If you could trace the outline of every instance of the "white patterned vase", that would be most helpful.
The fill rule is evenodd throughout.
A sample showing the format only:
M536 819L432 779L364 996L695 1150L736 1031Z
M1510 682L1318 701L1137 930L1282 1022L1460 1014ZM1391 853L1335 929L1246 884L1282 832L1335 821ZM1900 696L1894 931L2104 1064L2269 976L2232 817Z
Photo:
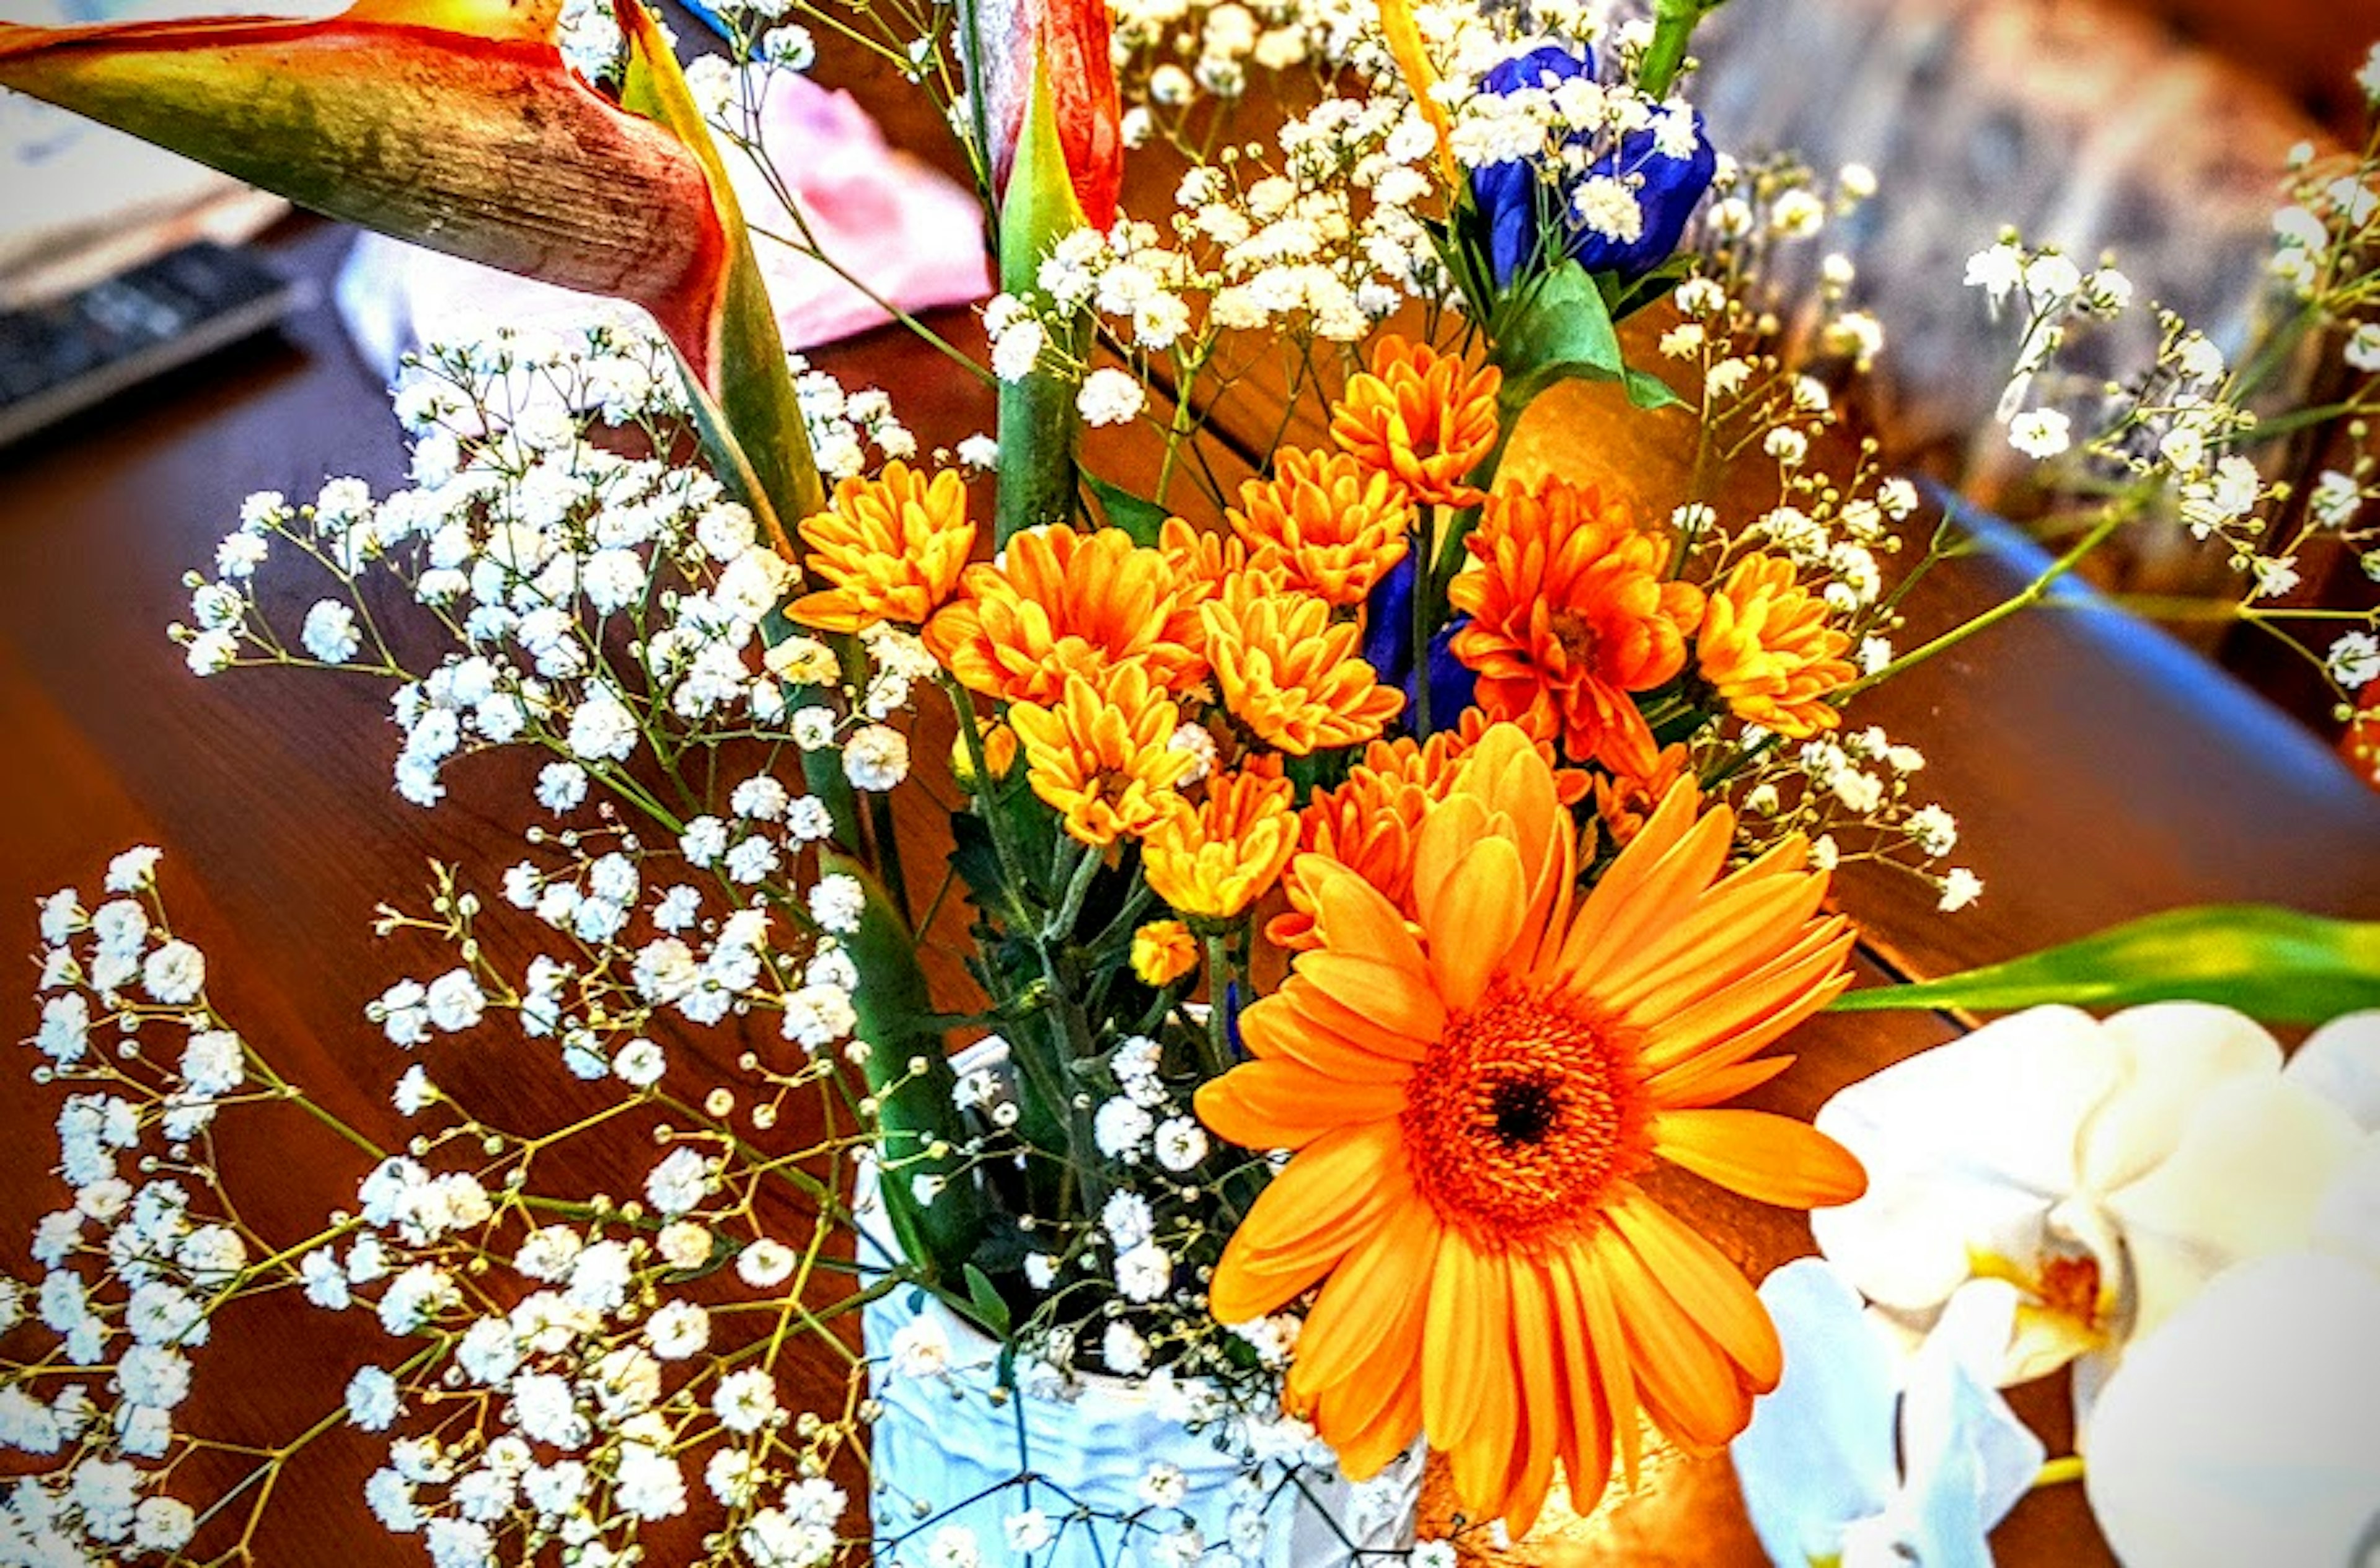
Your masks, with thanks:
M1387 1562L1413 1548L1423 1463L1419 1447L1366 1483L1347 1483L1318 1442L1269 1456L1225 1452L1224 1420L1193 1430L1181 1417L1198 1394L1170 1380L1080 1374L1068 1380L1023 1379L1025 1389L1001 1387L1001 1345L922 1291L894 1290L862 1309L873 1395L882 1410L872 1428L873 1509L879 1564L1002 1563L1042 1568L1333 1568Z
M1211 1391L1162 1375L1139 1378L1002 1369L1002 1345L921 1289L894 1289L863 1307L863 1335L878 1416L870 1440L876 1562L884 1568L974 1563L1035 1568L1336 1568L1399 1562L1414 1548L1425 1451L1420 1443L1376 1477L1353 1484L1341 1476L1328 1448L1288 1424L1218 1418ZM863 1165L856 1195L863 1265L896 1257L869 1166ZM990 1039L958 1053L960 1073L1005 1067L1005 1044Z

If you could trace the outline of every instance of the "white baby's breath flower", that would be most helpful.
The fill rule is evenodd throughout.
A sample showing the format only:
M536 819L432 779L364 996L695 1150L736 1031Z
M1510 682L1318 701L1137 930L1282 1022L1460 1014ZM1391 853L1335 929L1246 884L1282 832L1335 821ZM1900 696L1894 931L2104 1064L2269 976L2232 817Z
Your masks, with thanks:
M2341 635L2333 643L2325 658L2325 664L2333 679L2344 689L2351 691L2361 688L2380 675L2380 638L2366 631L2350 631Z
M868 724L856 731L844 746L844 772L855 788L880 793L893 789L907 774L911 759L906 735L886 724Z
M1956 912L1973 904L1983 893L1983 883L1977 875L1966 868L1953 868L1942 880L1937 908L1943 912Z
M1147 396L1139 381L1124 371L1106 367L1091 372L1085 380L1077 395L1077 408L1086 423L1094 427L1128 422L1140 412Z
M2037 408L2020 415L2011 422L2009 438L2010 445L2020 452L2037 460L2045 460L2065 452L2070 444L2070 421L2068 415L2057 409Z

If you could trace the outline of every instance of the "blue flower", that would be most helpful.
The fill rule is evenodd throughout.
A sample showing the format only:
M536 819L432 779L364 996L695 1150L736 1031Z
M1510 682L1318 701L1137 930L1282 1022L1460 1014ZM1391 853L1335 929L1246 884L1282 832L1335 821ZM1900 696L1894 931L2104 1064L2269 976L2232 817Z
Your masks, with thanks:
M1404 692L1409 716L1416 699L1412 641L1412 598L1417 575L1416 560L1410 553L1376 585L1367 599L1363 657L1373 666L1380 682ZM1427 659L1431 722L1434 729L1451 728L1457 716L1473 704L1476 675L1451 653L1451 639L1471 619L1466 615L1454 617L1430 638Z
M1659 266L1675 251L1693 210L1712 182L1717 158L1699 113L1694 115L1694 144L1690 155L1679 158L1663 150L1658 132L1651 127L1626 133L1577 172L1550 186L1542 176L1539 161L1517 159L1476 168L1470 176L1475 205L1487 222L1490 264L1500 289L1548 262L1542 253L1548 237L1568 233L1562 253L1593 273L1611 273L1630 282ZM1594 60L1556 45L1544 45L1494 66L1481 79L1482 91L1500 95L1593 75ZM1579 222L1570 204L1585 181L1597 176L1619 178L1632 187L1642 213L1642 229L1633 240L1597 233ZM1572 133L1568 145L1585 146L1590 136L1585 131Z
M1784 1373L1777 1389L1755 1404L1752 1422L1730 1447L1748 1513L1766 1552L1781 1568L1806 1568L1813 1561L1902 1558L1928 1568L1991 1568L1988 1532L2031 1488L2043 1462L2043 1445L2010 1411L1990 1380L2014 1319L2014 1295L2005 1284L1960 1294L1908 1366L1905 1386L1896 1381L1895 1352L1864 1313L1861 1297L1823 1259L1806 1258L1774 1271L1759 1290L1783 1341Z

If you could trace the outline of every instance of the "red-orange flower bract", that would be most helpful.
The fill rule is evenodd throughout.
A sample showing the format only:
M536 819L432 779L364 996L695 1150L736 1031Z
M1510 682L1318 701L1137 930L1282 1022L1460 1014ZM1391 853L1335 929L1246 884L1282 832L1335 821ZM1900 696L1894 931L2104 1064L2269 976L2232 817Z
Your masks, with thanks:
M1712 1450L1733 1437L1781 1368L1777 1334L1749 1282L1711 1244L1645 1194L1636 1179L1661 1160L1761 1200L1803 1208L1849 1201L1865 1186L1858 1162L1805 1124L1763 1112L1713 1108L1781 1070L1790 1058L1750 1059L1844 988L1852 930L1817 912L1827 885L1796 839L1723 877L1733 818L1681 783L1584 897L1575 894L1577 836L1547 763L1518 728L1490 729L1418 830L1409 902L1401 909L1359 875L1310 854L1296 868L1315 895L1318 945L1297 957L1292 978L1242 1015L1250 1061L1200 1088L1196 1109L1214 1130L1244 1146L1295 1151L1232 1236L1209 1287L1212 1313L1225 1323L1257 1319L1320 1284L1295 1346L1285 1395L1362 1477L1404 1450L1418 1428L1447 1454L1465 1513L1524 1530L1539 1513L1560 1458L1582 1511L1602 1495L1615 1450L1633 1471L1639 1409L1684 1446Z

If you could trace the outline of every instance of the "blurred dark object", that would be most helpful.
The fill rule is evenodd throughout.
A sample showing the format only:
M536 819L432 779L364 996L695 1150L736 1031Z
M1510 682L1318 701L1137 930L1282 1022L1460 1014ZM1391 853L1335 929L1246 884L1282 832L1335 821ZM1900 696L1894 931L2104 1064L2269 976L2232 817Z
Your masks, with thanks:
M201 241L177 249L60 298L0 313L0 448L14 444L124 392L270 327L303 301L300 287L251 252Z

